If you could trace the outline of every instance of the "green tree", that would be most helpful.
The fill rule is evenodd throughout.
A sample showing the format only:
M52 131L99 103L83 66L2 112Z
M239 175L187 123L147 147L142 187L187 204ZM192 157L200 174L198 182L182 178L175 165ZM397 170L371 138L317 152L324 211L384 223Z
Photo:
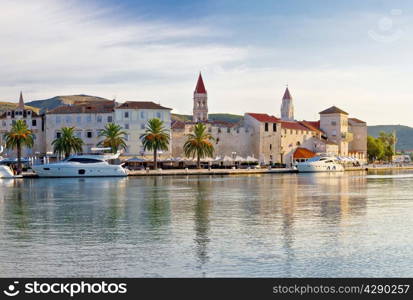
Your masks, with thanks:
M384 159L390 162L395 154L395 146L397 142L396 136L394 132L390 133L387 133L383 131L382 130L379 134L378 138L382 143L384 147Z
M152 119L148 120L146 128L145 133L140 136L144 149L144 151L149 150L153 150L154 162L154 169L158 168L157 167L157 156L158 150L163 150L167 151L168 149L170 137L170 132L164 127L164 122L157 118Z
M368 158L370 162L373 162L377 160L381 160L384 158L385 154L385 147L383 143L380 139L372 137L373 136L368 136L367 141L367 150Z
M116 153L119 149L126 149L126 141L125 143L126 132L122 130L121 126L113 123L109 123L107 124L106 124L104 129L100 132L98 136L105 138L97 144L99 145L97 146L110 147L112 152L112 153Z
M22 120L17 120L15 124L13 124L11 130L5 133L4 136L6 148L11 149L17 149L17 174L20 174L22 169L21 162L22 147L32 148L34 143L34 136L31 130L27 127L26 123Z
M197 156L197 168L200 169L200 159L206 157L212 157L214 152L214 148L212 142L213 138L210 134L206 132L206 127L203 123L199 123L194 126L194 132L186 135L187 139L184 145L184 152L187 157L191 156L193 157Z
M72 152L74 153L81 152L82 152L83 140L80 138L75 136L74 133L75 128L73 127L62 127L61 130L61 135L53 141L52 140L53 149L54 153L65 156L65 158L69 157Z

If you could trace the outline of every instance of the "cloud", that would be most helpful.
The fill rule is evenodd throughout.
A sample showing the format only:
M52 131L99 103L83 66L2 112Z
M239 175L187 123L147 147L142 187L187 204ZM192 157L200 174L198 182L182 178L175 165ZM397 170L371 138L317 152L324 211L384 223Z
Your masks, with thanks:
M351 114L370 123L401 123L413 125L406 106L410 105L409 79L412 70L408 62L413 45L409 32L412 25L407 15L394 16L394 29L401 28L404 33L396 42L382 43L371 38L367 32L374 29L378 34L386 28L380 26L381 14L356 12L313 18L296 15L282 16L269 14L265 17L228 15L202 16L196 21L192 18L188 20L146 19L139 16L139 12L125 12L123 7L103 7L96 2L74 0L70 1L41 0L37 1L3 0L0 15L0 96L2 100L16 99L21 88L27 100L48 98L57 95L85 93L110 98L116 96L118 100L154 100L181 113L190 113L192 109L192 94L198 72L202 70L209 95L209 107L212 112L242 113L247 112L266 112L278 115L285 83L289 85L295 101L296 117L302 119L316 119L320 110L332 105L337 105ZM387 107L390 103L396 107L397 116L383 112L382 107Z

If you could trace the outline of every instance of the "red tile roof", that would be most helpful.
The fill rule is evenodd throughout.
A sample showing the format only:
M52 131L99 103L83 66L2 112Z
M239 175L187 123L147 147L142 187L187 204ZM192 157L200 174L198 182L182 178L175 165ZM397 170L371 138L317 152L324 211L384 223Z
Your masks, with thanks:
M205 94L207 93L205 88L201 73L200 72L197 83L195 90L195 93L201 94Z
M290 93L288 87L287 87L284 94L283 99L286 99L291 100L292 98Z
M304 126L313 131L320 132L318 133L323 133L322 129L321 131L320 128L320 122L318 121L308 122L310 121L300 121L299 123Z
M255 113L246 113L255 119L260 122L275 123L280 123L281 121L281 120L273 116L267 115L269 114Z
M306 148L300 148L300 147L296 149L293 155L293 158L298 159L306 159L311 158L317 155L315 153L311 151Z
M311 131L312 130L305 126L299 123L301 122L292 121L283 121L281 122L282 128L288 129L299 130Z
M174 129L184 129L185 127L185 122L177 120L173 120L171 123L171 128Z
M158 109L173 110L150 101L126 101L117 107L117 109Z
M47 112L47 114L63 114L84 113L109 113L113 112L114 108L114 104L111 100L110 102L104 103L90 103L75 105L66 105L60 106L52 110Z
M348 119L357 123L365 123L363 124L367 123L363 121L356 118L350 118Z
M337 113L344 114L348 115L348 113L342 110L335 106L333 106L325 110L320 112L319 114L333 114Z

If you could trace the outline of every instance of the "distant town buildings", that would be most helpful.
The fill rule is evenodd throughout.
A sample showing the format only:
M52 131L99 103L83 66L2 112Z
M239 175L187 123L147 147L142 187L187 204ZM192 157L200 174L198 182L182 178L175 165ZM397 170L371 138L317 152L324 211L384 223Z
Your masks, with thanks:
M4 146L3 134L8 131L16 120L23 119L35 135L35 145L33 149L25 149L24 155L44 155L53 151L52 141L61 135L61 127L75 127L75 134L84 141L83 152L90 152L100 141L99 133L107 123L115 123L120 125L126 133L127 148L124 155L137 156L148 156L152 152L144 152L140 137L144 132L148 119L155 118L162 120L171 133L170 149L160 154L164 158L184 158L183 145L186 140L186 135L192 132L196 123L203 122L214 139L215 156L221 158L228 157L232 159L239 157L257 160L262 164L283 164L290 165L296 161L301 161L320 153L325 153L356 158L365 163L367 157L367 123L358 119L349 117L348 113L334 106L321 111L319 120L307 121L295 120L293 98L287 86L281 101L280 118L270 114L251 112L245 113L241 121L235 123L209 120L208 115L208 94L200 72L193 95L193 113L191 121L171 120L171 109L152 102L144 101L128 101L119 104L114 101L104 100L93 102L82 102L59 106L40 115L34 111L25 108L22 94L21 93L18 108L5 111L0 117L0 142Z
M207 94L201 73L195 88L194 97L193 121L172 121L172 154L175 158L184 156L183 149L186 134L190 133L197 122L203 122L207 127L209 132L214 138L216 156L221 158L227 156L234 158L238 156L256 158L262 164L272 164L277 163L289 165L296 161L304 160L316 154L325 153L342 156L351 156L363 162L367 160L367 123L355 118L348 118L348 113L334 106L320 112L320 119L316 121L297 121L294 117L294 110L293 99L287 86L282 98L281 111L281 118L262 113L245 113L242 121L236 124L208 120ZM201 99L198 95L202 95Z

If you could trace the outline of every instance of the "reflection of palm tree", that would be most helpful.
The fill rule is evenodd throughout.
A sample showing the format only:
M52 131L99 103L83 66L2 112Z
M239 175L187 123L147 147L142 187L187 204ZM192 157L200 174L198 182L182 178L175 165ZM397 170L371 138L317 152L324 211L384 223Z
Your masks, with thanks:
M16 229L17 227L21 232L25 233L29 226L28 215L28 210L22 196L23 196L22 189L23 191L22 183L23 185L22 181L15 181L15 183L13 189L13 193L11 193L11 203L13 203L13 207L12 212L14 217Z
M196 234L195 238L197 255L201 264L202 265L206 263L209 259L207 251L207 246L210 240L209 237L209 214L211 207L211 203L210 199L206 198L205 195L206 189L201 180L198 179L197 184L197 193L195 197L196 202L195 205L195 230Z
M148 212L149 214L150 223L154 229L161 229L161 227L170 223L170 210L169 203L168 199L163 199L161 194L159 192L158 181L158 177L154 175L153 180L153 185L152 192L150 195Z

